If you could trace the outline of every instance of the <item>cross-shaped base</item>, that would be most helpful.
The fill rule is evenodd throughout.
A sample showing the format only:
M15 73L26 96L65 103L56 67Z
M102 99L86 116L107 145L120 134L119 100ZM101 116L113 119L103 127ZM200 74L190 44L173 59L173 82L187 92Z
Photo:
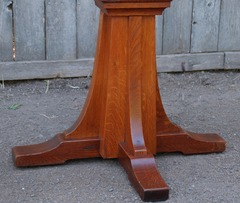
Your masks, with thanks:
M157 82L155 40L155 15L160 13L170 5L170 0L141 1L131 0L96 0L96 4L102 9L100 19L99 32L94 69L90 90L84 107L78 119L72 127L63 133L44 143L27 146L20 146L13 148L13 159L17 167L61 164L68 160L74 159L100 157L107 158L119 158L120 162L127 172L130 180L144 201L167 200L169 193L169 189L159 173L153 155L159 152L181 152L185 154L193 154L219 152L225 151L225 141L219 136L215 134L197 134L188 132L171 123L165 113L160 96Z

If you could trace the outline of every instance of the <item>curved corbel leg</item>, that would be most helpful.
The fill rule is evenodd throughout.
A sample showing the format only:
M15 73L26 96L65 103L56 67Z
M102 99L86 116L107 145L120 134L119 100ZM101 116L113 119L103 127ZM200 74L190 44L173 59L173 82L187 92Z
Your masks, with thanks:
M127 125L125 142L119 144L119 160L121 164L128 174L128 178L139 194L143 201L162 201L168 199L169 193L169 189L168 187L159 173L153 156L146 145L143 129L149 127L149 126L144 125L142 118L143 112L141 106L141 91L140 89L141 85L133 87L130 84L129 95L129 105L128 114L127 118L129 119ZM131 77L131 82L134 84L139 75L138 72L134 73L137 78ZM156 136L154 131L152 135Z
M143 201L162 201L168 199L169 193L169 189L168 187L159 173L153 156L149 149L150 148L146 144L145 140L147 140L144 136L144 128L146 133L147 132L146 128L148 128L143 121L142 116L143 112L141 106L141 91L140 89L141 85L136 86L133 88L130 83L129 96L129 105L128 114L127 118L129 119L127 125L125 142L121 143L119 146L119 160L121 164L128 174L128 178L139 194ZM138 72L134 73L136 77L131 77L131 82L134 84L139 75ZM155 132L149 134L149 136L155 136ZM155 117L154 114L149 117ZM156 145L156 139L155 142Z
M163 201L168 199L169 195L169 189L168 187L159 173L153 156L150 152L145 155L141 156L133 156L126 145L125 143L119 145L119 154L120 162L123 167L126 171L129 179L143 201Z
M143 201L159 201L168 199L169 193L169 189L165 182L158 171L153 155L156 151L156 103L156 93L154 88L146 88L146 86L155 87L156 85L156 79L154 61L154 53L148 55L148 57L142 57L141 47L146 47L151 45L148 40L144 40L145 39L150 39L146 37L148 31L154 27L154 22L150 19L143 19L140 17L132 17L129 21L129 44L130 42L129 59L130 57L128 72L128 82L127 80L128 87L127 91L128 93L126 129L125 141L119 144L119 161L128 174L128 178L139 194ZM141 26L145 26L143 30L148 30L143 35L143 40L140 36ZM144 58L149 63L144 63L140 60ZM149 126L148 118L152 122ZM150 74L146 74L146 70ZM146 108L146 106L150 106L150 108ZM151 40L153 37L149 36Z
M103 97L101 89L104 84L102 81L103 75L105 72L102 58L104 53L105 52L100 52L104 45L105 33L102 29L106 29L106 24L103 19L103 15L101 15L99 27L99 34L97 46L97 50L95 62L93 75L88 95L85 104L81 113L79 117L73 126L64 132L55 136L55 137L50 140L40 144L31 145L27 146L20 146L14 147L12 151L14 164L18 167L44 165L61 164L68 160L78 158L82 158L99 157L99 147L100 143L99 138L99 133L100 119L101 109L98 104L99 100Z
M206 153L223 152L226 148L226 141L217 134L199 134L186 131L180 127L172 123L168 118L164 110L162 103L158 86L157 87L157 152L180 152L184 154L197 154Z

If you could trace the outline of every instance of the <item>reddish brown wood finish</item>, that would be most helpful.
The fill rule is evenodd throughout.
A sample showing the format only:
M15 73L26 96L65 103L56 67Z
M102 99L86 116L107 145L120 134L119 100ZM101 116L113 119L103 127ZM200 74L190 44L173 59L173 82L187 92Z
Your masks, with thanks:
M159 173L153 156L150 152L147 152L146 154L138 156L132 154L131 152L125 143L121 143L123 144L120 144L119 155L119 159L121 164L127 172L129 179L139 194L142 200L147 201L158 201L167 200L169 195L169 189L167 185Z
M99 146L100 142L99 138L84 139L78 140L77 139L73 140L68 140L63 134L59 134L50 140L46 142L39 144L27 146L21 146L13 148L13 153L16 166L31 166L50 165L63 164L65 161L73 159L87 158L96 157L100 157L99 150Z
M170 0L95 0L101 11L98 41L93 76L88 96L81 114L73 126L62 134L56 135L53 139L41 144L15 147L13 149L13 159L17 167L58 164L62 164L67 160L73 159L97 157L110 158L119 158L120 162L127 172L130 180L144 201L166 200L170 191L158 171L153 155L159 152L181 152L185 154L191 154L221 152L225 150L225 142L220 136L213 134L209 135L190 133L171 123L164 110L158 88L156 66L155 39L155 15L159 14L170 5Z

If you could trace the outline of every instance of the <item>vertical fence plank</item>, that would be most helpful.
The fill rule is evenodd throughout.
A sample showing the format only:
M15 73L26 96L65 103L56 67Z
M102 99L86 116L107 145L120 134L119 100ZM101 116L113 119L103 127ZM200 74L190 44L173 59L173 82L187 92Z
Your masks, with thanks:
M192 0L176 0L178 1L173 1L170 8L166 9L164 13L164 23L163 28L164 26L163 39L163 54L169 54L186 53L190 52L190 41L191 31L192 9Z
M29 0L13 0L14 24L15 41L16 53L16 60L20 61L27 60L45 60L45 47L44 24L44 0L39 0L35 1Z
M240 50L240 11L239 13L240 5L240 1L238 0L222 0L220 28L219 39L219 46L218 44L219 51L231 51Z
M77 1L77 40L78 48L77 46L78 54L78 58L85 58L94 57L95 53L96 40L97 36L98 25L99 13L99 9L94 5L94 1L78 0Z
M13 60L12 43L12 1L10 0L1 0L0 3L0 61L11 61Z
M51 60L76 59L76 0L46 0L46 59Z
M217 51L218 47L218 35L219 29L220 11L220 7L221 1L219 0L194 0L193 12L192 29L191 48L191 52L208 52Z
M156 51L157 55L161 55L162 53L162 40L163 34L162 36L163 30L163 16L161 15L162 16L157 16L156 19Z

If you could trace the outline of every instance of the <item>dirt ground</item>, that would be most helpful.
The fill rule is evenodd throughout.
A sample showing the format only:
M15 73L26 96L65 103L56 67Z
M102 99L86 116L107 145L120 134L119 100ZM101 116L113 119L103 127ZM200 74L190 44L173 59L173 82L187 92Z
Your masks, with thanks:
M44 203L85 203L89 202L103 203L141 202L139 196L131 186L125 172L120 166L117 160L90 159L70 161L64 165L56 166L28 168L19 169L14 167L11 155L12 146L38 143L47 140L57 133L69 128L76 119L80 112L86 97L90 80L88 77L80 79L58 79L47 81L41 80L33 81L5 82L4 87L0 88L0 156L0 202L7 203L23 202ZM171 120L188 130L199 132L215 132L220 134L228 143L226 152L218 154L198 155L185 156L177 153L171 154L157 154L156 159L158 169L170 188L170 199L165 203L239 203L240 195L239 191L240 183L240 72L197 72L195 73L167 74L159 74L159 82L164 105Z

